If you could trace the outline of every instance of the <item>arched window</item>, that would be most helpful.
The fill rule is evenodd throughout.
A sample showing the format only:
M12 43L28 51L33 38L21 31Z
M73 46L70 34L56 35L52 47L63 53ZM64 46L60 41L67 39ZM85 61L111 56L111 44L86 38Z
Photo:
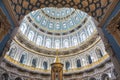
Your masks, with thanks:
M64 46L64 47L68 48L69 45L68 40L69 39L65 39L63 44Z
M42 41L42 37L40 36L38 36L37 39L36 43L37 45L41 45Z
M59 40L55 40L55 48L59 49L60 47L60 41Z
M14 79L16 80L23 80L19 77L18 77L16 78Z
M89 24L87 27L88 34L90 35L93 31L93 29L91 25Z
M88 57L88 61L90 65L92 62L91 56L89 54Z
M43 63L43 66L44 70L47 70L48 66L48 64L45 60Z
M9 54L9 56L13 58L14 57L17 50L17 48L15 47L13 48L11 48Z
M32 31L30 31L28 35L28 39L32 41L34 37L34 32Z
M96 53L98 58L101 58L103 55L100 49L98 48L96 48Z
M71 25L73 25L74 24L72 20L70 20L69 23Z
M60 23L57 23L56 25L56 29L59 30L60 28Z
M81 36L81 41L85 41L86 38L85 33L82 33Z
M42 25L44 25L45 26L47 22L45 19L43 20L42 21Z
M40 13L36 18L36 19L39 23L41 19L41 17Z
M75 16L75 19L78 23L79 20L79 16Z
M33 59L32 62L32 67L36 67L37 65L37 59Z
M49 24L49 28L52 29L54 25L53 26L53 22L50 22Z
M75 37L72 38L73 45L77 45L77 38Z
M9 80L9 75L6 73L5 73L1 75L2 80Z
M63 23L63 28L66 29L67 27L66 23Z
M81 67L81 62L79 58L76 62L77 64L77 68Z
M20 29L22 32L24 34L27 28L27 27L26 23L22 23L20 27Z
M65 67L66 65L66 70L69 70L70 68L70 63L68 62L66 62Z
M26 64L25 63L27 58L27 55L26 54L22 54L21 58L20 59L20 63Z
M51 39L46 39L46 47L50 48L51 46Z

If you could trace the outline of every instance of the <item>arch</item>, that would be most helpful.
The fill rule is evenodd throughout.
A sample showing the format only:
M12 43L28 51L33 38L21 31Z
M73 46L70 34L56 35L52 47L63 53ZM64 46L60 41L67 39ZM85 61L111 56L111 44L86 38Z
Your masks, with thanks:
M87 27L88 35L91 35L92 31L93 33L93 28L91 24L88 24Z
M36 16L36 19L39 23L40 21L42 16L40 14ZM34 11L33 15L36 14ZM33 11L32 10L32 12L33 12Z
M51 48L51 39L46 39L46 45L45 46L49 48Z
M54 22L50 22L48 27L51 29L53 29L54 24L52 23Z
M38 46L42 44L42 37L40 36L38 36L36 42L36 43Z
M65 21L63 24L63 28L66 29L67 27L67 25Z
M108 75L107 74L103 74L101 78L103 80L110 80Z
M104 57L103 56L102 52L100 48L96 48L95 51L98 58Z
M69 22L69 25L74 25L74 23L71 19Z
M37 65L37 58L33 58L32 61L32 67L36 67Z
M17 48L15 47L13 47L10 49L9 56L13 58L14 57L16 52L17 52Z
M78 43L77 38L75 37L73 37L72 40L73 45L77 45Z
M85 41L86 37L85 33L83 33L79 36L81 36L80 39L81 37L81 42Z
M20 58L19 62L25 64L27 59L27 54L25 53L23 53Z
M69 70L70 68L70 62L67 61L65 64L66 70Z
M60 48L60 40L55 40L55 48Z
M14 79L16 80L23 80L19 77L18 77L16 78Z
M20 30L22 31L23 35L27 29L27 27L26 23L22 23L20 27Z
M9 75L7 73L3 73L1 76L1 79L4 80L9 80Z
M92 62L91 56L89 55L87 55L88 61L90 65Z
M93 77L88 80L95 80L97 79Z
M43 19L41 25L46 26L47 22L47 20L45 19Z
M47 70L48 66L48 64L45 60L43 63L43 66L44 70Z
M63 42L64 47L67 48L69 47L69 40L67 39L66 38Z
M34 37L34 32L32 31L30 31L28 35L28 39L32 41Z
M77 66L77 68L81 67L81 60L79 58L76 62Z
M56 24L56 29L59 30L60 28L60 23L58 21Z

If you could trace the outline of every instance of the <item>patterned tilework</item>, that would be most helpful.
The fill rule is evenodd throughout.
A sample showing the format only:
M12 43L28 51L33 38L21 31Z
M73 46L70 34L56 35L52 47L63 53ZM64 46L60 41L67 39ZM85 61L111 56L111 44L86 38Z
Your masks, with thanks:
M18 20L19 20L25 16L25 15L34 10L39 9L45 7L73 7L84 11L85 12L86 12L90 15L94 17L95 19L99 21L103 18L106 13L107 15L107 12L106 12L108 8L109 8L111 4L114 0L9 0L12 7L15 13L15 16L16 14Z

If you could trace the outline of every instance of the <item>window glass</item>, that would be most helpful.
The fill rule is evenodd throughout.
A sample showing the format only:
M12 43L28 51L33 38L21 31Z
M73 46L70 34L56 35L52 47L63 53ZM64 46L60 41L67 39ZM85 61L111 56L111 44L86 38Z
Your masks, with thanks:
M81 67L81 62L79 58L76 62L77 64L77 68Z
M69 70L70 68L70 63L68 62L66 62L66 70Z
M34 32L32 31L30 31L28 35L28 39L32 41L34 37Z
M47 70L48 66L47 62L45 61L44 60L43 65L44 70Z

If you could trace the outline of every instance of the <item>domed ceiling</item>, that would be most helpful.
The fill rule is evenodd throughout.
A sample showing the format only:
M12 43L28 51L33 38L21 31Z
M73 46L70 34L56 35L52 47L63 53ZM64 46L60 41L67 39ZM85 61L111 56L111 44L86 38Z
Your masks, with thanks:
M48 32L57 33L63 34L61 33L66 32L67 32L74 29L80 25L86 17L87 15L86 13L79 10L75 10L74 8L54 8L50 7L52 8L45 8L34 11L30 13L31 20L32 18L34 22L40 27L37 28L40 28Z
M95 39L95 34L97 34L96 26L98 25L97 21L95 20L90 16L86 13L80 10L72 8L63 8L45 7L47 8L43 8L33 11L27 15L25 17L21 22L20 28L17 35L16 35L20 43L24 43L24 45L36 51L40 52L44 50L45 48L45 51L56 51L54 50L59 49L62 51L70 51L68 50L74 51L78 51L75 49L80 49L78 50L88 47L82 46L85 44L89 45L92 44L91 39ZM67 52L62 52L65 53Z

